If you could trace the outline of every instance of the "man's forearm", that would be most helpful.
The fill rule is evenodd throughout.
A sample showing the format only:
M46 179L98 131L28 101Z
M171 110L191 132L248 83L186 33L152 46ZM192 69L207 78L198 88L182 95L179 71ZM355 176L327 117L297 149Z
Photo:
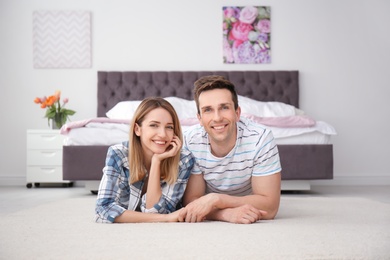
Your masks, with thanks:
M275 202L267 197L262 195L249 195L240 197L236 196L232 196L224 194L220 194L212 193L213 198L211 200L213 203L213 208L221 210L229 208L234 208L242 206L248 204L260 210L263 210L267 212L267 215L263 217L266 219L273 219L277 213L279 205L278 200ZM210 217L208 214L207 218L224 218L224 212L220 212L213 210L213 212L210 212Z
M233 208L241 206L247 204L253 205L254 207L259 208L261 206L259 202L260 198L261 195L256 195L240 196L242 197L237 196L233 196L224 194L212 193L213 194L208 194L212 196L213 197L209 200L213 203L212 206L218 209Z
M258 221L259 220L263 219L267 212L257 209L251 205L247 204L245 205L234 208L218 209L213 210L207 217L206 219L213 220L223 221L232 223L243 224L250 224Z
M212 210L206 217L207 220L211 220L222 221L229 222L228 214L226 209L216 209L216 208Z

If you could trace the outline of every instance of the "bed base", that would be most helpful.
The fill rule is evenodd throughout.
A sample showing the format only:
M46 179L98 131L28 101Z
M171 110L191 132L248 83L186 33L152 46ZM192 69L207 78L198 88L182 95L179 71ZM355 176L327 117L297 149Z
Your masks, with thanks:
M327 179L333 179L333 145L278 145L281 160L282 170L282 190L310 190L310 180ZM108 146L63 146L63 179L71 181L86 181L87 189L91 190L97 189L102 176L102 170L105 164L105 160L108 148Z
M311 185L310 181L306 180L282 180L281 185L281 190L284 191L307 191L311 189ZM85 189L89 191L94 194L97 194L99 188L100 182L101 181L85 181Z

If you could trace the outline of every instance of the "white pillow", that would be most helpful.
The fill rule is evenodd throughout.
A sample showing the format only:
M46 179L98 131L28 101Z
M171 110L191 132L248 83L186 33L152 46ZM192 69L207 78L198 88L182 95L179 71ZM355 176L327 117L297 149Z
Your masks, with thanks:
M290 116L298 114L304 114L302 110L297 110L294 106L279 102L263 102L238 95L238 101L241 108L241 113L254 115L260 117L271 117ZM197 117L197 112L195 100L188 100L176 97L166 97L165 99L172 104L176 111L180 120ZM106 113L106 117L113 119L132 119L134 113L141 102L141 100L134 101L123 101L118 103Z
M279 102L274 101L270 102L265 102L259 101L242 96L238 95L238 102L241 109L241 113L245 114L249 114L260 117L276 117L291 116L296 115L296 109L294 106Z
M179 119L196 118L197 116L197 111L196 104L194 100L188 100L176 97L167 97L163 99L165 99L172 104L172 105L175 109L178 115Z
M106 113L106 116L111 119L132 119L133 115L141 102L140 100L135 100L137 101L123 101L118 103Z
M111 109L106 113L106 116L111 119L132 119L133 115L141 102L141 99L136 101L123 101L118 103ZM197 112L196 105L194 100L188 100L176 97L166 97L165 99L174 107L178 115L179 119L193 118L196 117Z

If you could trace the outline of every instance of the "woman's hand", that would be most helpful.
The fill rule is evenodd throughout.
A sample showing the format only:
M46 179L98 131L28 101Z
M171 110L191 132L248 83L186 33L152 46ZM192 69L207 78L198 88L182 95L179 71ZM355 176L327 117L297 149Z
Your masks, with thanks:
M181 141L178 136L174 136L170 144L167 149L163 153L159 154L154 154L152 160L155 158L161 161L167 158L175 156L181 149L182 145Z
M180 213L185 209L183 208L180 209L176 211L165 215L166 217L166 222L179 222L179 217Z
M160 167L161 161L167 158L175 156L180 150L182 145L180 139L176 136L174 136L170 144L164 153L158 154L155 153L152 157L151 166L150 165L148 184L146 192L147 192L146 201L146 208L150 208L159 201L162 195L162 192L160 184L161 175L161 171Z

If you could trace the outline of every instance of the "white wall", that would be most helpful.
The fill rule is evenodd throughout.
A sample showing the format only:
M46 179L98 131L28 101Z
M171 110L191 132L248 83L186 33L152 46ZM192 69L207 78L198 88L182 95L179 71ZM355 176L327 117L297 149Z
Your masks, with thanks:
M389 153L390 104L387 100L390 95L389 77L390 73L390 27L390 2L385 0L360 1L348 0L282 0L244 1L200 0L194 1L172 0L165 1L155 0L142 1L122 0L72 0L64 1L42 0L0 0L0 86L1 90L0 107L1 132L0 137L0 184L25 184L26 152L26 129L48 128L43 111L32 100L37 96L48 95L61 88L64 97L70 97L69 107L77 111L72 121L96 116L96 75L98 70L300 70L301 108L315 118L332 124L338 130L338 136L334 137L335 179L329 183L380 184L390 184L390 171L386 160ZM89 10L92 14L92 31L93 67L89 69L33 69L32 56L32 13L36 10ZM271 5L272 17L272 64L234 65L222 64L221 37L221 7L225 5Z

